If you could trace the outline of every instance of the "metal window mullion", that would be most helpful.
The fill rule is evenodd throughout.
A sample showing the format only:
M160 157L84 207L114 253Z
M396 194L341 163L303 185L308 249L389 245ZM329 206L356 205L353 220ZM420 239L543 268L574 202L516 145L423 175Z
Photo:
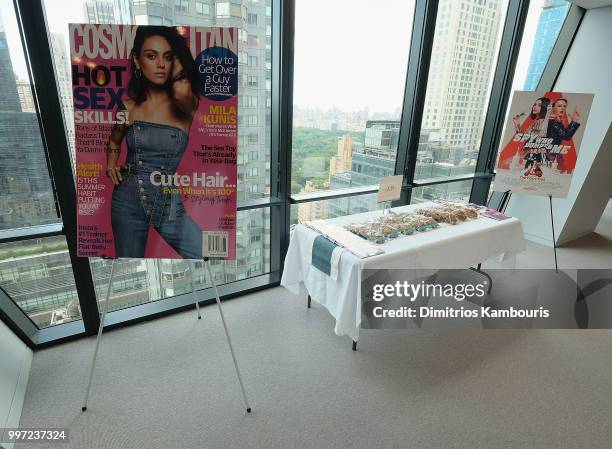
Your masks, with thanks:
M281 201L280 207L274 207L270 209L270 270L275 271L280 269L281 251L281 239L273 236L280 236L284 231L285 198L281 195L281 180L280 123L280 72L281 28L282 0L272 0L271 23L272 34L271 39L272 44L271 53L272 66L271 77L271 133L270 140L271 162L270 166L271 186L271 196L277 198Z
M88 258L77 258L76 193L61 104L53 71L53 60L49 43L43 4L41 0L14 0L14 6L28 64L28 68L32 82L32 90L41 126L41 132L51 170L50 175L54 184L61 213L83 320L86 332L92 334L96 332L99 325L99 317L93 280Z
M416 0L405 86L395 171L395 175L403 175L403 186L408 187L413 183L418 150L418 146L421 129L422 117L425 101L429 69L435 30L438 0ZM412 188L403 188L400 200L393 202L394 206L404 205L410 203Z
M273 0L273 47L272 118L272 133L273 150L278 156L278 196L282 201L282 206L271 211L278 211L273 218L272 222L275 232L271 236L272 243L277 251L272 257L271 271L278 270L282 273L286 251L289 245L289 235L291 208L290 202L291 186L293 95L294 44L295 28L295 0Z
M511 0L508 6L501 42L485 119L476 168L476 172L487 173L493 173L494 165L498 147L504 123L506 109L511 91L517 59L520 51L522 36L529 8L529 0ZM470 201L479 204L484 204L487 199L492 178L479 178L474 180L470 197Z

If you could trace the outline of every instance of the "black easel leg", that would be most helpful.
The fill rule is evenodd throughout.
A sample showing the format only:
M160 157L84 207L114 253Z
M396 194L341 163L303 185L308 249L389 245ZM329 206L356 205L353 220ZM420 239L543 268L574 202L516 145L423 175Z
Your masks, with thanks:
M551 220L553 247L554 251L555 269L558 274L558 264L557 259L556 242L554 226L553 212L552 201L552 195L549 195L550 209Z
M311 308L311 297L312 296L308 295L307 306L309 308Z
M492 284L492 279L490 275L484 271L480 269L481 265L482 264L478 264L478 268L476 268L470 267L469 269L480 274L484 276L488 279L488 287L487 294L491 294Z

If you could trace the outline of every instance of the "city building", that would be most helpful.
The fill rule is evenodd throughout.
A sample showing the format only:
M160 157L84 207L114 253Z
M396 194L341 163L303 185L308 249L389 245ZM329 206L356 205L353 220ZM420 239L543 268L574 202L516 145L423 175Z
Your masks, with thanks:
M74 120L74 115L70 69L70 60L66 50L67 46L63 35L56 33L50 33L51 53L53 57L53 61L56 81L61 103L67 137L74 171L76 160Z
M308 221L328 218L328 201L320 201L316 202L309 202L298 204L298 222L301 223ZM318 191L317 187L310 181L307 181L305 186L300 193L309 193Z
M350 171L339 173L330 173L330 189L336 189L357 186L377 186L381 177L394 175L400 123L399 121L367 121L365 129L364 142L363 146L355 148L352 154ZM364 212L378 208L375 195L341 198L330 200L329 213L329 218L354 213Z
M36 110L32 94L31 86L29 81L25 80L16 80L16 86L18 94L22 112L36 112Z
M0 92L0 152L2 159L0 166L0 185L2 193L0 197L0 229L40 225L59 222L46 160L40 135L40 127L36 113L32 110L33 102L31 92L23 84L19 92L8 47L3 24L0 17ZM29 91L30 99L25 98Z
M488 96L487 90L493 73L492 67L496 57L496 43L501 20L501 0L480 1L476 2L467 1L441 0L438 7L438 20L433 45L423 120L423 129L439 129L442 141L458 148L468 151L478 150L484 122L484 113Z
M134 17L132 4L132 0L85 0L83 7L85 22L92 23L115 24L130 24L134 23Z
M330 159L329 172L330 176L336 173L350 171L352 158L353 146L353 138L349 135L344 135L338 139L338 153Z
M538 24L532 49L525 82L523 89L530 91L536 89L543 71L571 4L568 0L544 0L539 17Z

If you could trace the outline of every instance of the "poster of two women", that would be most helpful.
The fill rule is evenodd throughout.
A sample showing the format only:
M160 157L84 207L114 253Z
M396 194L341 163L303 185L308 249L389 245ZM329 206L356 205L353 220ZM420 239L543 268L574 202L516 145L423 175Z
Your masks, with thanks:
M572 176L578 160L580 146L586 127L588 117L593 98L592 94L557 92L547 92L515 91L506 122L496 168L496 174L493 189L497 191L507 191L562 198L567 196L571 183Z

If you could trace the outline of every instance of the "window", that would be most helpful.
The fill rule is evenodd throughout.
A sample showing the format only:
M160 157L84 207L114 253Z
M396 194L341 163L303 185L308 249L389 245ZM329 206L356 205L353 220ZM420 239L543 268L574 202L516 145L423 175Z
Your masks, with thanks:
M175 12L188 14L189 10L189 0L175 0Z
M24 52L12 3L4 2L0 4L2 32L0 36L0 82L2 93L0 100L0 187L0 231L10 231L15 229L57 224L61 227L62 221L56 205L56 192L52 183L40 129ZM34 227L26 240L0 243L0 287L38 327L46 327L81 318L73 271L65 236L39 237ZM50 36L53 47L65 45L59 36ZM65 64L64 80L68 79L68 59L65 55L60 64ZM69 89L59 94L63 101L72 96Z
M412 204L430 201L436 199L443 199L465 201L469 201L473 182L472 180L466 180L462 181L452 182L421 187L414 189L412 194L411 201Z
M243 107L247 107L251 108L253 107L257 107L258 100L256 96L252 96L246 95L242 97L241 98L241 102Z
M432 117L423 121L419 141L418 159L415 169L415 179L446 177L473 173L476 166L485 114L507 8L508 0L495 0L487 3L487 8L473 6L470 0L441 0L439 4L437 23L435 32L423 115ZM476 57L478 70L474 70ZM469 38L463 37L467 30Z
M571 5L570 1L558 0L554 1L534 0L530 4L514 76L512 90L536 90L541 76Z
M196 0L195 5L195 9L197 14L200 15L209 15L210 13L210 5L204 1Z
M65 236L57 236L0 244L0 285L6 294L41 328L76 320L81 318L80 307Z
M352 196L327 200L314 201L291 205L290 218L291 225L313 220L322 219L334 218L347 215L378 210L383 208L383 203L377 203L377 194L366 194L364 195Z
M259 37L254 35L248 35L247 42L248 45L254 47L258 47L259 45Z
M216 3L216 16L220 18L223 17L229 17L230 15L230 5L227 1L223 3Z
M394 174L402 104L415 1L398 2L380 1L374 9L350 0L325 1L321 0L296 0L295 21L292 160L291 194L330 190L359 186L377 185L380 177ZM311 203L299 204L303 210L312 209L307 215L319 218L334 217L348 200L342 198L332 202ZM360 204L355 210L376 208L376 196L366 195L359 199L351 198L350 204ZM394 29L394 39L384 39L384 45L372 36L386 36L389 29ZM314 23L317 29L335 30L332 36L322 33L312 33ZM357 166L368 166L368 171L357 172ZM339 51L320 51L331 46ZM347 20L346 11L350 11L351 20Z
M247 23L250 25L257 25L258 20L257 18L257 14L251 13L247 13Z
M270 111L262 100L271 90L271 74L258 64L258 57L270 58L271 50L258 49L258 55L250 59L246 51L239 51L240 73L244 80L239 87L239 102L250 110L239 130L239 171L252 174L247 179L238 182L238 201L269 196L270 179L266 164L270 157L270 141L257 136L270 134ZM131 17L121 17L119 10L113 8L113 4L132 3L137 24L161 24L172 18L174 13L182 13L181 25L237 27L245 44L250 35L260 43L266 39L265 30L260 22L258 27L247 23L246 4L251 14L263 17L272 0L261 0L255 4L245 0L222 1L215 4L201 0L158 1L153 9L151 0L139 3L127 0L123 2L108 2L107 15L91 19L98 23L130 23ZM113 282L113 291L108 310L117 310L189 292L191 274L187 263L180 260L125 260L115 268L119 274ZM29 134L22 129L18 138L11 139L8 135L0 135L15 148L20 148L22 157L28 155L29 165L23 165L41 179L29 189L13 175L13 179L1 179L0 206L9 205L9 193L20 190L19 203L23 205L21 213L11 206L12 214L0 215L0 224L18 214L33 217L22 226L60 223L48 174L40 135L36 144L23 141ZM270 247L263 248L261 242L270 240L270 208L239 211L237 220L238 256L243 263L237 268L229 263L214 264L213 271L219 284L270 271ZM74 146L71 84L68 41L68 22L88 22L81 1L71 15L58 13L65 2L61 0L44 0L48 29L53 48L54 70L62 103L67 135ZM91 259L92 281L99 299L104 300L111 262L102 259ZM195 277L196 289L209 286L203 266L196 269ZM45 243L40 257L50 259L58 255L48 255L50 246ZM7 73L24 73L27 80L27 71L10 69L10 64L2 63ZM30 112L33 131L39 129L35 114ZM251 238L260 251L257 256L252 256ZM23 96L23 103L27 103L26 84L19 91ZM33 196L29 206L25 200L27 192ZM43 157L38 159L33 155L36 147ZM38 285L50 285L58 279L50 277L48 283ZM65 260L71 261L65 249ZM19 36L16 26L14 36ZM44 187L45 175L48 188Z

